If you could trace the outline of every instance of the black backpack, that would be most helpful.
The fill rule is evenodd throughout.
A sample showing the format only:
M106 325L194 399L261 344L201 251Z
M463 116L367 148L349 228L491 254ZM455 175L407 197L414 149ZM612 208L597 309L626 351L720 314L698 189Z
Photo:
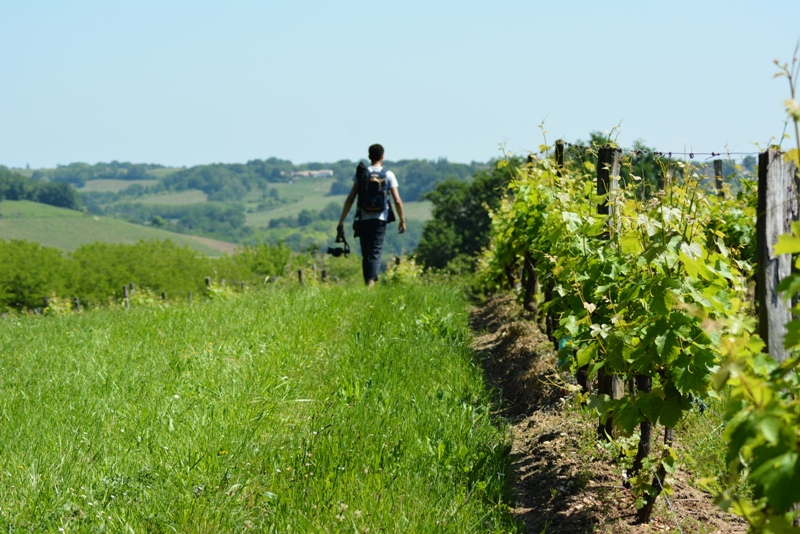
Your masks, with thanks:
M356 171L356 175L358 186L358 201L357 205L359 209L366 213L379 213L385 210L388 204L388 187L387 172L384 168L379 171L370 171L362 161L358 166Z

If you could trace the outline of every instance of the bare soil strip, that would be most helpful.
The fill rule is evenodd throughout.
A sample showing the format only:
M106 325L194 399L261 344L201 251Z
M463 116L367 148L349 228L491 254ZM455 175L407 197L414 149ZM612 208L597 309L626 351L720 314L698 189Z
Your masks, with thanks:
M678 471L672 495L659 497L650 525L635 524L635 509L632 495L623 485L622 473L607 450L596 443L594 437L596 422L579 410L572 408L570 385L575 383L570 375L557 372L554 348L536 323L525 318L523 310L509 298L493 298L473 310L471 319L475 337L475 349L481 359L487 381L497 392L497 415L511 422L513 467L515 478L513 512L524 526L523 532L551 534L592 532L613 533L678 532L689 533L746 533L746 523L738 517L722 513L707 494L689 485L689 473Z

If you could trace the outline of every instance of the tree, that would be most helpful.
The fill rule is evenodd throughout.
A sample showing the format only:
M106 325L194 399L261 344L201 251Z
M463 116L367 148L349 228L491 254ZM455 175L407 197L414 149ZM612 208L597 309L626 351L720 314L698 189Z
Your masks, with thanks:
M510 179L515 169L522 165L522 158L512 158L498 161L491 172L481 171L476 174L472 181L468 182L451 179L442 182L423 197L434 203L433 219L425 225L417 251L417 257L425 268L445 268L457 258L467 259L466 265L471 265L479 252L489 244L489 233L491 225L489 211L498 208L502 196L504 184Z

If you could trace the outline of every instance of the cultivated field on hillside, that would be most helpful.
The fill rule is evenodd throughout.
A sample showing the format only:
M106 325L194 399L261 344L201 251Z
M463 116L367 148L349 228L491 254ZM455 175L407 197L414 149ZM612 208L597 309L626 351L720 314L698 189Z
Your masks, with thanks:
M25 240L71 252L82 245L97 242L122 243L135 243L141 240L160 240L169 239L182 246L188 246L206 255L213 256L231 252L236 246L229 243L179 234L155 228L142 226L111 218L88 215L78 211L54 207L28 201L13 201L5 200L0 203L0 239L9 240Z

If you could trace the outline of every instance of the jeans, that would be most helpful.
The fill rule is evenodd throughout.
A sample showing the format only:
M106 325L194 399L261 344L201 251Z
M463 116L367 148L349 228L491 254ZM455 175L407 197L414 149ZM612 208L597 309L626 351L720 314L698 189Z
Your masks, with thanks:
M376 219L369 219L362 222L362 228L359 232L362 258L362 270L365 282L369 282L369 280L377 280L381 265L381 255L387 222Z

